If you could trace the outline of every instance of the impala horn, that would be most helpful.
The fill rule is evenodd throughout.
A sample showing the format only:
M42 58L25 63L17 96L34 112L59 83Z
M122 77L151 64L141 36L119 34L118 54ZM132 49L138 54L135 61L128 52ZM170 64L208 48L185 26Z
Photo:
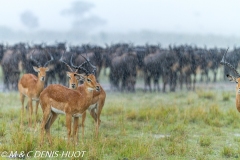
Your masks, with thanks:
M65 64L71 72L74 72L71 67L72 66L70 66L64 61L63 60L63 54L65 54L65 50L61 57L59 61Z
M33 58L33 53L35 52L35 48L31 54L30 59L37 64L38 67L41 67L40 61L39 63L36 59Z
M95 65L94 67L93 63L92 65L89 59L88 57L88 59L82 55L80 54L88 63L93 69L92 73L95 74L96 69L97 69Z
M223 56L222 61L221 59L220 64L224 65L228 67L239 77L240 77L240 74L238 72L230 63L226 62L226 54L228 50L229 49L227 49Z
M73 68L77 69L76 72L80 69L86 73L88 76L90 73L90 72L81 66L82 64L80 66L75 66L72 61L73 54L71 57L70 63ZM85 64L85 63L86 62L82 63Z
M53 61L53 57L45 48L45 50L49 55L51 58L51 59L44 64L44 68L45 67L52 61Z

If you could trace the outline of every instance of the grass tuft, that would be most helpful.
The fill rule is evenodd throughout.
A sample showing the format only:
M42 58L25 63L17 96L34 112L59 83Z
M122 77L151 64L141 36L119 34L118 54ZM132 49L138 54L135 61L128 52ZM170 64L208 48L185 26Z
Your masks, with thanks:
M226 158L234 157L234 149L233 148L228 146L224 146L221 153L222 153L222 156Z
M231 94L228 92L223 92L222 95L222 100L225 101L229 101L231 97Z
M210 100L214 100L216 97L215 93L213 91L209 91L197 90L196 92L199 98L207 99Z
M211 143L211 138L210 137L202 136L201 136L199 140L199 143L201 147L209 147L210 146L212 142Z
M2 123L2 124L0 128L0 137L2 137L6 135L6 123Z

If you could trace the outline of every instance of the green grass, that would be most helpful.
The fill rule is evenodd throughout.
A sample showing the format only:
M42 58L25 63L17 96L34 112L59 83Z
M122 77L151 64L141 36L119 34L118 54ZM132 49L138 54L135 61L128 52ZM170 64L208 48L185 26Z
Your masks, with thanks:
M28 129L27 114L25 111L24 127L20 128L20 120L21 106L18 93L14 92L0 93L0 160L2 153L30 153L28 159L70 159L61 155L63 153L67 153L70 157L74 153L78 156L86 151L84 155L81 159L126 160L134 159L138 160L181 159L195 159L199 160L220 159L235 159L240 157L240 115L236 109L235 104L235 93L233 87L233 92L202 88L197 88L195 92L191 91L178 91L174 93L144 93L140 90L133 94L127 93L122 93L108 92L106 101L101 116L102 123L101 124L98 138L95 138L94 127L94 122L88 112L85 124L85 135L83 141L81 138L81 126L79 130L79 135L80 139L78 144L67 144L67 131L65 125L65 116L59 116L51 128L51 134L53 141L53 145L49 145L46 138L43 146L39 146L40 130L40 125L42 114L41 107L39 107L39 120L36 129ZM100 78L101 83L108 83L108 78L102 74ZM140 76L137 83L143 84L143 80ZM46 154L50 154L50 158ZM57 158L53 154L57 154Z
M64 116L59 116L51 128L51 134L53 139L53 143L50 147L46 138L44 144L41 148L39 144L40 132L40 122L37 125L36 130L27 128L27 118L25 118L24 124L24 128L20 128L20 115L21 107L18 93L0 93L0 152L6 151L9 153L13 151L28 153L30 150L31 160L40 151L49 151L61 153L68 151L74 151L79 154L82 151L87 151L82 159L121 159L152 159L216 159L235 158L240 157L240 115L235 108L234 93L226 93L224 91L204 90L193 92L181 92L162 94L164 93L148 93L138 92L134 94L123 93L107 93L107 99L101 115L101 124L99 137L95 139L94 132L94 122L88 113L87 115L84 140L81 139L81 127L79 133L80 139L77 145L72 144L68 145L66 140L67 134ZM39 121L41 122L42 113L41 108L39 108ZM227 94L228 100L223 97ZM24 116L27 117L26 111ZM42 159L50 159L46 157Z

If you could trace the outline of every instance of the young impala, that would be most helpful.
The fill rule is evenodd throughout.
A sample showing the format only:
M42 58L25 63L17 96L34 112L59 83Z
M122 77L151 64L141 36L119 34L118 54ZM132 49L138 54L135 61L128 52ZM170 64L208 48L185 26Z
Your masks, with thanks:
M82 115L86 111L90 105L93 98L93 90L99 90L99 86L96 80L95 76L85 69L81 67L78 67L85 71L86 75L77 74L83 82L82 87L75 89L77 90L70 89L64 86L56 84L54 85L50 85L41 92L40 97L40 102L43 112L43 118L41 126L41 139L40 143L42 144L44 139L44 132L45 130L49 142L51 145L52 141L50 135L50 128L53 123L56 119L58 114L66 114L66 124L68 135L68 142L70 141L71 131L71 125L72 117L78 117ZM74 118L74 127L73 140L77 143L77 134L78 122Z
M46 77L46 72L50 70L49 69L47 66L53 59L52 55L49 53L48 52L49 56L50 54L51 60L47 61L43 66L31 56L31 60L32 60L39 66L37 67L33 66L34 71L38 72L38 77L32 74L24 74L21 78L18 83L18 89L20 94L20 98L22 106L21 111L21 126L23 123L24 105L24 100L26 96L28 99L28 108L29 112L28 116L29 122L29 127L33 126L32 125L32 114L33 112L32 101L36 101L35 118L35 125L36 123L37 114L39 101L39 96L42 91L43 90Z
M240 74L238 72L230 63L226 62L225 57L226 59L226 54L228 50L224 53L224 55L220 63L230 68L236 75L236 77L233 76L228 74L226 75L229 80L229 81L237 83L236 86L236 107L239 112L240 112Z

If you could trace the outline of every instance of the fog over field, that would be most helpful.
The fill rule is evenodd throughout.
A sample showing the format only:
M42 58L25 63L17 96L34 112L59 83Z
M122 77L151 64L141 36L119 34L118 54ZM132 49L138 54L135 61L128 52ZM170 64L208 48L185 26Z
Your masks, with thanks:
M69 44L76 44L89 43L103 46L112 44L120 42L128 43L132 43L135 45L145 45L146 43L151 44L161 44L161 46L166 47L170 44L175 45L181 44L185 44L196 45L202 47L220 47L225 48L230 47L230 48L235 46L239 47L240 38L232 36L206 35L179 34L171 33L164 33L149 31L133 32L123 33L117 32L119 33L108 33L104 32L92 34L87 33L70 31L68 32L41 31L32 33L20 32L22 31L16 32L6 29L2 28L0 30L0 35L2 42L6 42L11 44L16 43L20 41L31 43L38 43L45 42L49 44L55 43L56 41L61 42L66 42Z
M32 43L37 43L41 42L52 43L63 41L68 42L68 44L76 44L89 43L102 45L121 42L132 43L136 45L155 44L160 44L167 47L170 44L190 44L205 47L232 47L237 46L240 41L240 24L235 18L239 13L239 1L235 0L231 1L216 0L210 1L204 0L198 1L181 0L183 1L169 0L152 0L148 1L142 0L136 1L118 0L113 2L109 0L99 1L95 0L83 1L72 0L68 1L60 0L54 0L50 1L44 0L38 0L34 1L24 0L20 1L14 0L8 2L0 0L0 42L7 43L13 43L21 41Z

